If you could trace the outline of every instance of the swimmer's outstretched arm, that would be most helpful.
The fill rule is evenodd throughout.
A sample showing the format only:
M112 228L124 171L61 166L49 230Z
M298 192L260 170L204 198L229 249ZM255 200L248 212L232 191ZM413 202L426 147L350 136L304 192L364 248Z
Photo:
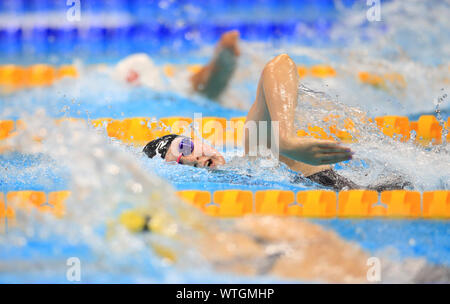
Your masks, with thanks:
M297 137L294 121L295 121L295 112L297 105L299 78L296 65L288 55L282 54L270 61L265 67L263 71L259 82L256 100L248 114L247 120L262 121L279 121L279 150L281 155L293 160L316 166L335 163L348 160L352 158L352 153L350 149L342 146L335 141L304 138Z
M198 92L212 99L217 99L225 89L236 68L237 58L240 54L238 46L239 35L239 31L229 31L222 35L217 45L214 56L210 62L193 75L190 79L193 89Z

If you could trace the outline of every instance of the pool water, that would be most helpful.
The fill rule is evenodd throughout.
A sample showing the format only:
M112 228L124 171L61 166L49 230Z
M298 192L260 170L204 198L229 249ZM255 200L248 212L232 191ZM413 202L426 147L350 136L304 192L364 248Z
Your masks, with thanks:
M87 121L98 118L161 117L177 116L193 118L195 113L215 117L231 118L245 116L255 97L258 78L265 63L276 54L287 52L298 65L307 66L318 64L331 65L337 72L337 76L325 78L305 77L302 81L323 104L333 108L333 113L345 118L363 112L370 117L386 115L404 115L412 121L424 114L436 114L440 122L447 121L450 108L448 103L450 47L449 24L450 3L443 1L417 2L407 5L398 1L383 2L383 21L376 24L365 21L365 7L342 8L340 12L329 12L327 30L316 28L305 30L301 40L285 39L270 40L243 37L239 67L220 103L176 89L183 86L180 79L172 80L164 76L163 69L168 64L182 66L206 63L214 48L211 41L186 48L182 57L176 56L177 48L160 53L149 51L162 77L162 84L153 88L128 86L113 79L108 72L125 54L82 56L75 61L81 77L64 79L49 87L36 88L0 95L0 119L24 120L27 128L9 141L14 151L0 154L0 192L24 190L51 191L70 190L72 195L67 202L67 216L60 220L38 212L24 213L18 212L14 221L3 220L0 236L0 283L66 282L67 258L76 256L83 262L83 283L272 282L286 282L290 279L270 275L248 276L218 271L191 246L175 238L168 227L161 235L130 234L124 230L110 228L116 225L121 210L145 206L153 211L168 215L167 227L176 226L179 235L196 233L182 214L202 222L212 230L231 225L239 218L224 221L205 217L176 197L175 190L201 190L212 191L229 189L256 190L274 189L298 191L326 188L305 181L293 183L296 173L283 164L271 165L264 161L233 157L233 151L225 151L227 166L216 171L170 164L158 159L147 159L139 147L128 146L107 136L105 130L95 129L87 124L67 123L56 125L53 119L64 117L81 118ZM450 190L450 153L448 143L423 148L411 142L402 143L380 134L373 126L357 125L361 140L348 145L356 152L354 160L334 166L340 173L367 186L383 175L400 174L411 181L417 191ZM405 259L450 267L450 223L444 220L353 220L333 219L309 221L336 232L342 239L355 243L371 254L402 263ZM355 75L361 71L401 74L407 86L377 87L361 83ZM296 123L299 127L323 123L323 117L329 113L306 101L299 104ZM147 244L164 244L181 258L173 265ZM62 55L58 59L42 55L35 55L42 61L55 63L68 58ZM9 62L26 62L20 54L8 54ZM407 274L397 271L396 280L407 280ZM129 46L128 53L141 51L138 47ZM44 137L41 143L32 140L36 136ZM236 21L244 18L234 11ZM106 63L108 68L98 67L99 63Z

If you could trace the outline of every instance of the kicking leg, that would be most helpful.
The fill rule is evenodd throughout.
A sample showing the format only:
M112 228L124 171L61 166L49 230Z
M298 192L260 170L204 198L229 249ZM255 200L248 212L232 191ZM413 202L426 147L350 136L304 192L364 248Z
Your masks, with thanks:
M193 89L211 99L217 99L225 89L236 68L237 62L237 56L241 55L238 47L239 33L236 31L231 31L223 34L217 46L215 54L211 62L201 69L190 78Z

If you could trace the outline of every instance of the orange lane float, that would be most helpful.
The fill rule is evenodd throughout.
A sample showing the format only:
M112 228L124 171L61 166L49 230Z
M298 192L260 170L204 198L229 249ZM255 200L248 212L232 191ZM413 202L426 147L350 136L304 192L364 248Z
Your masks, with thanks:
M191 136L191 129L192 119L184 117L167 117L157 120L148 118L146 124L141 126L141 133L143 132L147 134L145 137L142 137L142 141L138 142L134 142L134 144L139 145L145 145L148 141L170 134L175 134L187 136Z
M120 120L114 119L110 121L109 121L106 126L107 135L110 137L120 140L124 137L126 131L122 121Z
M13 120L0 120L0 154L7 151L11 151L11 147L8 145L1 142L3 140L12 137L16 135L18 130L23 127L21 120L17 120L15 123Z
M4 121L0 121L0 140L4 139L8 137L13 133L14 127L14 121L10 120L2 120Z
M424 218L437 218L435 219L444 218L450 218L450 191L446 190L430 191L423 192L423 209L422 213Z
M387 206L385 216L392 217L415 218L420 217L421 213L421 197L420 193L415 191L397 190L390 191L383 191L381 194L381 202Z
M70 191L57 191L48 193L48 201L45 193L41 191L34 191L26 190L24 191L12 191L7 193L6 198L6 203L5 201L3 193L0 193L0 218L6 217L11 219L15 218L15 210L19 209L30 213L34 209L35 209L41 212L46 212L52 214L56 217L60 218L65 215L65 205L64 203L70 195Z
M298 65L297 68L298 73L300 78L302 78L306 76L307 76L308 72L308 71L307 67Z
M446 124L446 130L447 134L446 138L447 142L450 142L450 117L448 117Z
M106 127L107 132L108 136L115 138L124 142L124 143L131 144L138 146L142 146L152 140L156 138L156 135L154 134L149 126L149 118L127 118L122 120L113 120L109 122Z
M191 74L195 74L201 70L203 66L199 64L195 64L193 65L189 65L187 68L187 69Z
M361 82L367 84L374 86L374 87L383 88L385 87L385 80L381 77L383 76L378 75L363 71L358 73L358 77Z
M56 72L54 67L42 64L38 64L36 65L30 66L27 70L27 82L28 86L48 86L52 85L56 78Z
M181 117L167 117L159 119L162 134L161 136L169 134L175 134L179 135L190 136L191 134L192 119L191 118Z
M73 78L79 77L77 69L75 66L69 65L63 65L57 69L57 78L60 79L68 77Z
M350 190L339 192L338 199L338 217L364 218L373 215L372 206L378 202L378 194L376 191L368 190Z
M302 137L312 137L317 139L332 140L334 139L331 135L327 134L327 133L324 128L316 126L313 126L309 125L307 129L309 130L307 131L301 129L297 131L297 136Z
M355 122L351 118L347 118L343 119L343 128L337 126L340 116L331 114L324 118L323 121L329 125L328 130L329 128L329 134L334 136L344 142L356 142L358 133L355 127ZM361 118L361 123L366 123L368 122Z
M328 65L322 64L318 64L320 65L315 65L308 67L301 65L297 65L297 69L298 73L301 78L308 76L319 78L334 77L337 75L336 70L332 67ZM175 74L179 72L182 68L181 66L177 66L170 64L165 64L162 69L166 77L171 78L175 76ZM184 68L191 74L194 74L199 72L204 66L200 64L191 64L193 65L188 65Z
M213 199L214 204L210 204L205 207L205 212L210 215L224 217L233 217L246 215L252 213L253 205L253 194L251 191L239 190L221 190L214 192Z
M358 136L358 132L356 130L355 126L355 122L350 118L345 118L344 121L344 130L334 129L330 127L330 132L334 133L340 139L345 142L354 142L358 139L355 138Z
M177 191L177 195L185 201L193 205L202 210L204 210L206 205L210 203L211 201L211 194L209 191L191 190L184 190L182 191Z
M84 119L80 118L66 118L66 117L64 118L56 119L55 122L56 125L60 125L66 123L84 123L85 121Z
M125 143L130 143L139 146L143 146L147 144L147 143L155 138L155 136L149 127L149 118L127 118L122 121L122 123L125 129L124 136L122 139Z
M398 137L398 139L405 142L409 139L410 129L410 125L408 117L400 116L382 116L380 117L376 117L375 120L378 126L384 134L390 137Z
M372 218L378 218L387 217L387 209L385 205L377 203L377 204L372 205L370 209L370 213Z
M336 207L337 197L335 191L319 190L312 190L308 191L299 191L297 194L297 204L291 205L288 209L288 215L294 215L303 217L320 218L331 218L336 216Z
M69 197L72 193L69 191L56 191L54 192L50 192L48 195L48 203L50 208L47 208L47 210L54 214L56 217L60 218L64 216L66 208L65 207L65 202Z
M308 76L319 78L335 77L336 75L336 70L332 67L328 65L318 64L320 65L316 65L309 67L308 67L301 65L297 65L297 70L300 78L302 78Z
M40 191L13 191L7 193L7 204L13 208L13 209L18 208L25 210L29 212L34 208L36 208L41 211L46 210L43 207L46 201L46 196L44 192Z
M166 65L163 67L163 71L166 76L170 78L172 78L175 74L175 67L172 65Z
M331 77L335 77L336 75L336 71L331 66L327 65L315 65L311 67L309 71L312 76L320 78Z
M229 120L218 117L205 117L197 120L192 125L192 119L185 117L167 117L157 120L153 118L137 117L119 120L110 118L102 118L91 120L90 123L95 127L105 127L109 136L135 146L144 145L151 140L171 133L194 137L200 136L215 146L230 145L234 147L242 147L246 117L236 117ZM383 116L375 118L375 122L382 132L386 135L402 141L410 140L412 130L416 133L415 142L421 145L442 144L443 140L450 140L450 119L441 125L434 115L421 115L418 121L409 122L408 118L403 116ZM299 137L312 137L320 139L338 139L344 142L357 142L358 132L354 121L349 118L344 119L343 126L338 128L335 120L339 118L335 115L330 115L323 120L328 126L323 127L308 125L307 130L301 129L296 132ZM13 120L0 121L0 140L13 135L18 130L25 128L25 122L17 119L15 130ZM56 119L56 123L85 121L77 118ZM373 120L363 118L360 122L365 123Z
M398 89L403 89L407 86L406 82L404 78L401 74L395 72L391 73L387 73L382 75L365 71L358 72L358 78L362 83L370 85L374 87L382 89L387 90L389 86L394 87Z
M292 191L274 190L264 190L262 191L256 191L255 196L255 209L254 213L262 215L286 215L290 204L294 203L295 199L294 193Z
M425 191L421 197L420 192L403 190L382 191L378 202L378 192L367 190L352 190L337 192L326 190L312 190L295 192L287 190L270 190L256 191L254 197L252 191L244 190L223 190L215 191L213 195L213 203L211 203L211 192L202 190L183 190L176 193L183 200L201 210L206 214L217 217L238 217L252 214L259 215L293 216L308 218L379 218L402 219L415 219L422 218L430 220L435 219L445 220L450 218L450 190ZM5 218L14 219L17 210L47 212L59 218L63 217L66 212L65 201L71 196L71 191L61 191L49 192L47 196L43 191L13 191L6 194L0 193L0 220Z
M111 118L97 118L99 119L95 119L91 120L91 124L96 128L106 128L109 123L113 121L113 119Z
M51 86L56 80L71 76L73 78L78 77L78 72L76 67L72 65L64 65L58 68L47 64L36 64L28 67L24 67L10 64L11 65L4 65L0 66L0 86L6 87L5 92L12 92L18 89L32 87Z
M0 66L0 86L4 86L8 88L15 89L20 88L25 86L26 82L26 72L24 68L19 66L13 65L3 65L5 66Z
M1 220L5 218L11 219L15 217L15 215L14 211L11 206L7 206L6 203L4 194L0 192L0 220Z
M390 73L388 73L384 74L384 79L386 79L390 84L399 89L403 89L407 86L406 82L404 78L401 74L394 72Z
M445 127L447 134L446 138L447 142L450 142L450 116L448 119L447 117L447 122Z
M410 131L415 131L416 135L416 142L422 145L429 145L430 143L435 144L442 144L442 135L443 127L439 123L435 116L431 115L422 115L417 122L411 122L410 127Z

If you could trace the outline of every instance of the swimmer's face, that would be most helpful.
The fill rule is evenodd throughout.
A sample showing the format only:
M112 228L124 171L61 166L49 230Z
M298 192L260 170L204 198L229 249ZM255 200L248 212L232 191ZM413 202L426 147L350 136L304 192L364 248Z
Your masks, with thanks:
M188 165L198 167L216 168L217 166L225 164L225 160L223 156L217 150L206 144L198 140L192 140L194 144L194 149L190 155L185 156L181 156L180 160L180 164ZM185 138L180 136L176 138L172 141L171 145L166 153L165 160L169 162L176 162L180 154L179 148L180 142Z

